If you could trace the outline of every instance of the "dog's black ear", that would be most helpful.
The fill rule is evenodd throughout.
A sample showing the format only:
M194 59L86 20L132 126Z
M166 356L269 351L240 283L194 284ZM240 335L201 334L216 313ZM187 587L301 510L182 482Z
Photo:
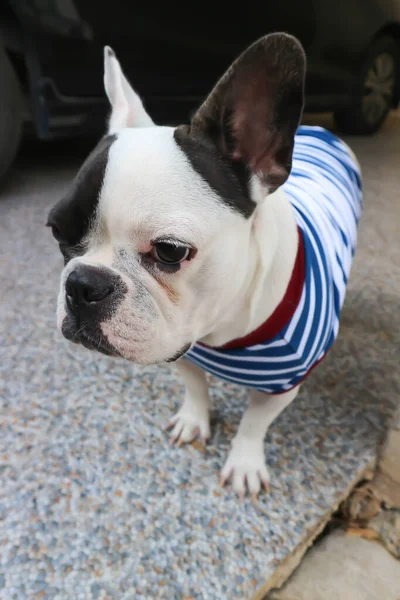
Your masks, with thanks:
M302 46L296 38L283 33L276 33L265 36L247 49L233 64L219 81L210 95L194 116L191 122L190 130L192 135L204 134L215 143L221 153L225 156L242 163L254 173L258 175L271 192L284 183L290 174L295 133L301 118L304 100L304 85L306 61Z

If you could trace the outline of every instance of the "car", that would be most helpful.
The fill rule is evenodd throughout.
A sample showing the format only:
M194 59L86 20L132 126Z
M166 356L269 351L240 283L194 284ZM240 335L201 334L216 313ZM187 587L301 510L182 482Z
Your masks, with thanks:
M175 124L186 120L233 59L253 41L269 32L284 31L299 37L307 53L306 111L319 112L333 111L337 126L345 133L372 134L380 128L391 108L398 106L400 95L400 0L269 0L241 6L207 0L194 5L160 2L136 3L120 0L111 2L95 0L6 0L0 5L0 179L4 177L12 165L22 137L29 129L41 140L103 131L108 108L103 88L103 45L110 45L115 50L128 78L142 97L149 112L161 123Z

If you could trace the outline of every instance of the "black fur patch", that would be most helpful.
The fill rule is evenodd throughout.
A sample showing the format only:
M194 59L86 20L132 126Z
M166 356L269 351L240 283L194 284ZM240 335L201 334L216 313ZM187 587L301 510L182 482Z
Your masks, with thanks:
M116 137L115 135L106 135L101 140L83 164L65 197L55 205L49 214L47 225L52 228L54 236L58 242L66 263L75 256L82 254L82 249L78 246L86 233L95 214L104 177L107 163L109 150Z
M174 135L175 140L180 149L184 152L193 168L227 206L249 219L257 205L251 200L249 188L250 173L243 164L231 160L221 154L215 144L206 137L199 134L192 135L189 126L180 126L175 130Z
M120 356L119 352L106 340L102 333L99 325L93 325L89 328L85 328L80 330L77 329L75 320L68 314L63 321L61 330L64 337L68 340L75 343L83 345L86 349L97 351L108 356Z

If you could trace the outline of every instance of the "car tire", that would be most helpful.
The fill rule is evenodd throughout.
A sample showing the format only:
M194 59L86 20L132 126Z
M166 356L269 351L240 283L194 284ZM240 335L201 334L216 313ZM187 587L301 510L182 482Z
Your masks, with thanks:
M335 122L339 129L345 133L366 135L375 133L380 128L394 104L394 100L398 95L400 84L399 76L400 70L400 46L391 36L381 36L370 47L354 85L351 103L346 109L335 112Z
M3 48L0 45L0 184L3 183L14 161L20 143L22 130L22 98L17 77L10 61Z

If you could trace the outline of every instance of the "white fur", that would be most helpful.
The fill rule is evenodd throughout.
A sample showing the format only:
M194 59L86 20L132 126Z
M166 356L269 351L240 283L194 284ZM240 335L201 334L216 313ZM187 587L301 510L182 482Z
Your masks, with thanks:
M292 208L283 190L279 189L258 204L252 220L252 229L250 233L247 271L248 275L247 281L232 306L211 333L205 337L204 342L213 346L220 346L233 339L241 337L254 330L264 322L273 312L283 297L290 279L298 247L298 239L297 228Z
M254 497L259 493L262 484L268 489L270 477L265 463L264 446L264 439L270 425L285 408L295 399L299 390L299 386L283 394L275 395L269 395L256 391L252 392L249 406L242 417L237 434L232 441L232 447L221 473L223 483L231 476L234 490L241 496L245 495L246 487Z
M300 385L285 393L276 395L269 395L256 391L252 391L249 406L245 412L240 423L238 431L232 442L232 446L221 473L221 481L222 485L231 477L234 491L242 498L247 488L254 499L260 491L262 484L268 490L270 478L265 460L264 447L264 439L270 425L277 417L297 396ZM205 373L197 366L182 358L178 365L178 369L184 379L186 390L184 401L182 407L170 421L167 427L172 428L171 442L175 442L179 445L189 442L199 436L203 442L210 436L210 413L211 405Z
M207 382L204 371L197 366L184 359L179 361L177 367L184 380L186 388L185 398L182 406L175 416L172 417L168 424L167 428L173 427L171 435L171 441L179 444L189 442L198 436L205 442L210 436L210 417L211 401L209 395Z
M114 133L126 127L149 127L154 125L152 120L144 109L141 99L129 84L113 51L109 46L104 47L104 84L105 90L112 108L109 124L109 133Z

